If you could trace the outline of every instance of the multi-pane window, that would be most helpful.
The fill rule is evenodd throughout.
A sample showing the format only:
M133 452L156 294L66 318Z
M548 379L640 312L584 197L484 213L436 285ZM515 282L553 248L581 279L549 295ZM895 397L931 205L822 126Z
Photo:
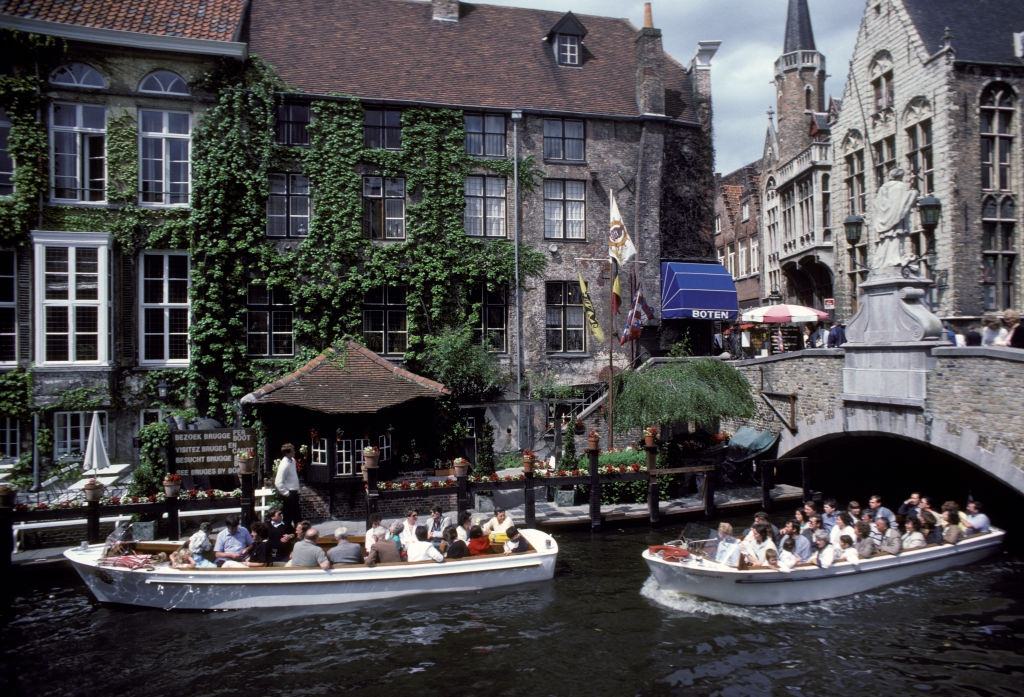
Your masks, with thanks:
M830 175L824 174L821 179L821 206L822 210L821 221L821 228L825 231L826 239L828 239L828 232L831 225L831 204L830 181Z
M35 296L36 360L39 365L79 363L103 364L108 360L109 294L109 235L105 233L50 233L38 232L33 234L35 274L34 286L37 290Z
M848 202L849 215L863 215L866 209L866 200L864 166L864 151L861 149L845 156L846 170L846 176L845 180Z
M397 110L364 109L364 146L368 148L401 149L401 112Z
M183 96L190 96L190 89L184 79L176 73L168 70L156 70L148 75L140 82L138 92L157 94Z
M983 234L982 281L985 310L1001 310L1013 306L1013 279L1015 260L1015 232L1016 218L1015 203L1012 197L1006 195L999 202L992 195L984 200L982 211L983 223Z
M796 195L794 187L791 185L780 192L782 220L783 241L789 241L795 236L796 220L795 212L796 200Z
M482 286L474 290L473 304L479 303L479 319L474 330L474 335L476 342L484 346L490 351L503 353L507 351L507 308L506 291L504 287L488 290Z
M83 104L53 103L51 110L51 146L52 198L58 201L76 201L103 202L106 196L106 155L105 151L106 127L106 110L104 106Z
M13 363L16 359L16 338L17 334L16 311L16 291L15 252L7 250L0 250L0 363Z
M742 204L741 211L741 221L748 221L750 217L750 210L749 203L746 202Z
M504 157L506 153L506 131L505 116L501 114L490 114L466 113L464 117L465 137L465 145L467 154L479 156L491 156Z
M751 273L758 273L760 269L759 258L759 240L756 238L750 238L750 267Z
M294 173L270 173L269 178L269 193L267 203L267 224L266 233L268 237L305 237L309 234L310 206L309 183L305 175Z
M308 129L310 121L310 107L305 104L282 104L276 107L275 130L275 142L282 145L304 146L309 145L309 136Z
M14 184L13 180L14 166L13 158L10 153L9 144L10 134L12 125L5 112L0 108L0 196L8 196L14 194Z
M798 234L808 234L814 231L814 214L813 197L814 193L813 180L811 176L806 176L796 183L799 217L799 223Z
M54 456L58 458L70 456L81 456L85 452L92 424L93 411L86 412L54 412ZM98 412L101 429L101 436L105 445L109 443L108 436L108 420L106 411Z
M896 167L895 135L881 139L872 145L873 150L875 187L879 188L886 183L889 173Z
M931 194L934 190L934 172L932 146L932 130L931 119L919 122L907 129L907 161L909 170L916 180L916 187L922 195Z
M189 284L189 254L182 252L145 252L142 256L140 275L140 341L142 349L141 364L185 364L189 358L188 336L190 323Z
M66 87L93 89L106 88L106 80L94 69L85 63L72 63L54 70L49 79L51 84Z
M318 466L327 466L327 438L311 438L311 465Z
M1015 98L1011 88L1003 83L994 83L987 88L982 95L980 113L982 188L988 190L1009 190L1011 186L1011 169L1013 138L1012 129L1015 104Z
M139 111L140 125L140 153L141 163L142 203L162 205L185 205L189 203L190 180L190 150L191 116L188 112L163 111L143 109Z
M294 355L293 328L293 308L287 290L283 288L268 289L265 285L254 283L249 285L247 299L247 351L249 356L276 357L285 357Z
M577 180L545 179L543 183L544 205L544 227L545 239L585 239L585 208L586 182Z
M376 240L405 239L405 179L375 176L364 176L363 181L363 225L364 233L368 238Z
M576 281L562 282L546 282L546 351L551 352L581 352L585 350L585 326L583 300L579 285Z
M893 72L891 68L880 74L872 80L875 107L875 111L878 112L886 108L894 106L894 89Z
M714 234L717 235L721 233L722 229L721 220L721 215L716 213L714 220Z
M18 419L11 417L0 417L0 460L10 458L17 459L20 451L20 425Z
M464 222L466 233L471 236L502 237L506 235L505 225L506 215L506 181L504 177L474 175L466 177L464 188L465 203Z
M735 277L739 275L736 266L736 258L735 243L730 243L727 247L727 265L726 267L731 276Z
M556 119L545 119L543 125L543 156L547 160L583 161L585 157L585 126L582 120Z
M377 353L387 355L400 355L406 352L408 331L407 323L406 290L405 286L387 286L367 291L363 306L363 337L366 347Z
M737 255L738 261L738 276L746 276L749 272L747 265L747 242L739 242L738 245Z
M580 37L573 34L557 34L555 38L555 47L558 63L562 65L580 65Z

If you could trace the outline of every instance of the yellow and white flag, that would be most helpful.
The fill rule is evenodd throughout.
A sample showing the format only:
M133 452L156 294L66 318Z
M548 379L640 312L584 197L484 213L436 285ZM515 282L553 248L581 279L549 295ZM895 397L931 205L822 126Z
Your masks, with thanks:
M578 272L578 280L581 293L585 316L592 333L596 340L600 343L605 342L605 335L597 319L596 314L591 298L589 294L587 285L583 277L581 272Z
M610 190L610 217L609 240L609 257L620 266L633 259L636 255L637 251L622 220L613 191Z

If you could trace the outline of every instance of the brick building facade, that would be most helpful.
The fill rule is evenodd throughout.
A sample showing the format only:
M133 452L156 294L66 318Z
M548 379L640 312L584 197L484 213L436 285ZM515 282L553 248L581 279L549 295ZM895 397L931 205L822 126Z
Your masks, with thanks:
M759 187L760 160L726 175L716 177L716 191L714 229L717 259L729 272L735 281L738 303L740 310L760 306L762 297L760 278L760 225L761 217Z

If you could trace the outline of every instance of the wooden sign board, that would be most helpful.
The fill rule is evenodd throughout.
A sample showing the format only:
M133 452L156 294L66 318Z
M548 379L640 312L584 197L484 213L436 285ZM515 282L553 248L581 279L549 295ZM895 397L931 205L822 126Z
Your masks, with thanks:
M256 432L250 429L226 429L183 431L172 431L171 442L176 471L184 477L228 475L237 473L235 458L236 452L241 449L255 449L257 442Z

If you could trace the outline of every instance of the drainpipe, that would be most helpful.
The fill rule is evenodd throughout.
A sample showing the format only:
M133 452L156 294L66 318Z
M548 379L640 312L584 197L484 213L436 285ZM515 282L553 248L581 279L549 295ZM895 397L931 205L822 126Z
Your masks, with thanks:
M522 111L516 110L511 112L511 116L513 128L513 200L512 219L514 246L514 271L516 322L516 395L517 443L520 448L524 447L525 433L523 418L522 387L523 367L524 363L522 295L520 276L520 256L519 252L520 242L519 217L519 196L518 137L518 124L522 119Z

